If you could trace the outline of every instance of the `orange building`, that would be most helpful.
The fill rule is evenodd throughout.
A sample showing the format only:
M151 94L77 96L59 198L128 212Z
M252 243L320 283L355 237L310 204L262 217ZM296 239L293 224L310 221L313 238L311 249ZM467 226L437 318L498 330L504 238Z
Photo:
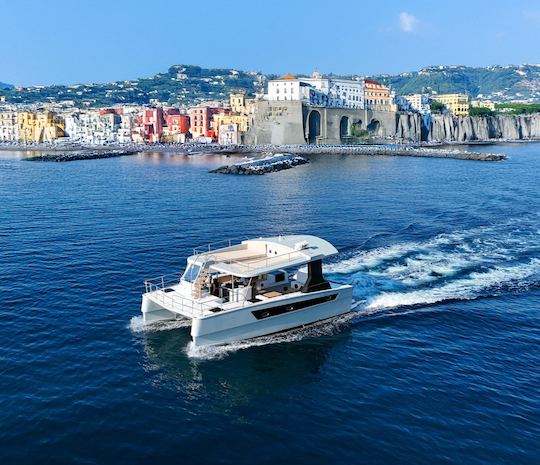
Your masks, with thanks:
M392 111L393 106L389 88L377 81L365 79L364 84L364 95L366 108L370 109Z

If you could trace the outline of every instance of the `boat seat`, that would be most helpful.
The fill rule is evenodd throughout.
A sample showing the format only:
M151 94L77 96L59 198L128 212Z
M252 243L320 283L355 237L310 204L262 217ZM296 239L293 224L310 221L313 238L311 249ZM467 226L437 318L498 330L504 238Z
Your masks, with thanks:
M261 294L261 295L267 298L273 298L278 297L283 295L283 293L278 291L271 291Z

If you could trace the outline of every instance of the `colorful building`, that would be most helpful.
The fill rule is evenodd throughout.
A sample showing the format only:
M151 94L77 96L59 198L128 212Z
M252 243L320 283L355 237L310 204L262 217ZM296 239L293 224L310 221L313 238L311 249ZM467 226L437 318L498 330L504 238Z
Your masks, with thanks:
M65 137L65 126L63 118L48 110L38 112L28 111L19 112L18 117L18 132L19 140L26 143L37 142L52 142L61 137Z
M188 112L190 120L190 130L192 138L196 139L200 137L211 137L214 135L213 120L213 116L221 113L226 114L230 113L230 110L224 108L203 106L191 107Z
M182 143L186 141L188 137L190 128L190 117L186 114L175 113L171 113L167 112L165 119L164 134L163 136L165 141L169 142L173 142Z
M364 96L366 104L366 108L374 110L385 111L396 111L396 107L393 103L393 100L390 94L390 89L380 82L369 79L364 79Z
M154 109L147 109L143 110L141 123L142 127L143 134L143 139L151 143L157 143L161 142L163 131L164 116L162 108L156 108Z
M453 114L460 117L465 117L469 115L469 97L465 94L461 94L458 93L454 94L449 94L433 95L432 99L442 104Z

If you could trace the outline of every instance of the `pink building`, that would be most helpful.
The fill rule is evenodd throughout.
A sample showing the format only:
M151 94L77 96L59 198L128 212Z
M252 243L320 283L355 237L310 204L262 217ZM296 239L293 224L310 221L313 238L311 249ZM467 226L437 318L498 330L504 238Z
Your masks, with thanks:
M212 131L213 115L221 113L228 114L230 110L223 108L219 108L203 106L193 107L189 109L190 125L190 131L193 138L212 136Z
M155 108L157 109L143 110L142 119L142 127L143 133L142 135L144 140L153 143L161 142L163 134L164 113L162 108Z

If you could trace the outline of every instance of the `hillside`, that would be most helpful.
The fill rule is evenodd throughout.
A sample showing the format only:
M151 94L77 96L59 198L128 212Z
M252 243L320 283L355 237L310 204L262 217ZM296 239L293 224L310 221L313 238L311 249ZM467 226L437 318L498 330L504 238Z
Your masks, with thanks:
M17 103L59 102L70 101L79 106L107 106L117 104L149 104L157 101L179 106L196 104L206 100L226 100L231 92L242 90L250 94L264 89L267 80L277 77L256 72L228 69L207 69L196 66L182 65L174 65L165 72L146 78L108 83L53 86L37 86L22 88L12 88L2 91L8 102ZM501 103L507 102L540 103L540 65L510 65L479 68L460 66L434 66L425 68L419 71L403 73L396 75L375 75L370 77L391 86L397 94L424 93L466 93L471 96L494 100Z
M491 66L483 68L476 68L461 66L434 66L425 68L417 72L402 73L398 75L382 75L372 77L391 86L398 94L425 93L451 93L455 92L466 93L473 97L486 98L501 102L519 101L531 103L540 102L540 65L527 65Z
M6 83L0 82L0 89L9 89L13 87L12 85Z
M124 103L147 104L154 101L165 102L171 105L189 105L211 99L227 99L231 92L243 90L250 94L264 87L267 78L260 73L230 69L207 69L196 66L182 65L176 65L169 68L167 72L157 74L151 77L128 81L119 81L110 83L94 84L84 84L53 86L36 86L19 89L10 89L4 93L8 101L12 103L28 103L73 101L76 105L105 106Z

